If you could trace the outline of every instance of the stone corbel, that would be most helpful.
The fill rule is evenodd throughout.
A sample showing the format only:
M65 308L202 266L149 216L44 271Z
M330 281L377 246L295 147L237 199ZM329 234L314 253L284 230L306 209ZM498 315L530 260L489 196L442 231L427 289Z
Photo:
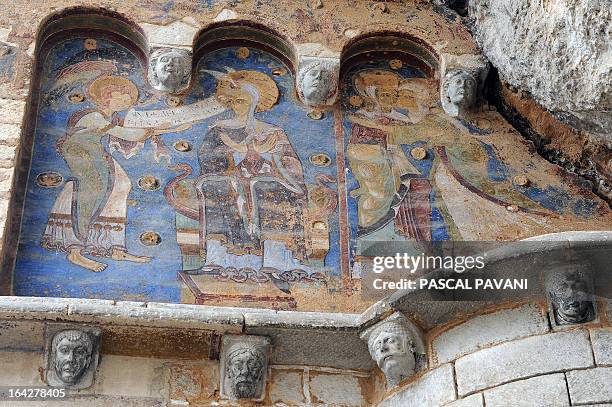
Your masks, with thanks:
M260 401L264 398L268 367L270 339L264 336L244 335L225 335L223 339L220 360L220 393L222 398L232 400L247 399Z
M153 88L161 92L171 94L178 94L188 88L191 80L192 64L193 41L199 29L195 20L189 16L166 25L160 25L145 23L140 23L149 44L148 79Z
M333 105L337 99L338 95L339 74L340 68L340 57L339 53L329 50L320 44L308 43L297 46L297 63L296 86L297 94L305 105L312 107Z
M400 312L396 312L390 316L374 325L361 333L361 339L367 342L370 355L385 375L388 389L394 388L403 380L412 376L426 367L427 361L425 344L420 329Z
M46 381L49 386L70 389L84 389L92 386L99 359L101 329L97 327L67 324L47 324L45 335L45 348L44 357Z
M148 78L151 86L161 92L172 94L178 94L188 88L191 80L192 64L192 55L190 51L180 48L173 48L162 47L152 49L149 58Z
M548 271L545 275L545 287L548 305L548 309L551 325L555 328L560 328L566 326L574 326L580 324L597 321L597 309L595 300L593 276L587 265L577 264L567 264Z
M489 67L488 61L481 55L472 55L468 54L460 55L442 54L440 66L440 96L442 107L447 114L453 117L464 116L471 110L475 109L480 102L485 81L488 73Z

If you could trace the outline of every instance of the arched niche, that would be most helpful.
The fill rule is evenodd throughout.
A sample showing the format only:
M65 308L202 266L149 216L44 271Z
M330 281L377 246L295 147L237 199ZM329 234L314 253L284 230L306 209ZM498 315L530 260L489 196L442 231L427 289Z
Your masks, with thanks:
M401 251L420 253L433 238L429 225L430 209L423 210L408 206L411 199L421 204L428 199L430 191L427 175L419 174L421 160L430 161L431 153L423 149L424 141L401 136L404 128L408 134L417 116L416 109L423 114L437 104L437 76L439 61L437 54L421 39L394 32L381 31L356 38L344 48L341 58L339 111L341 116L346 174L346 222L351 226L344 238L345 252L349 254L345 269L345 278L353 283L371 287L372 274L370 269L373 256ZM410 150L416 147L422 156L413 157ZM367 295L375 295L370 288Z
M439 241L508 241L575 227L588 218L592 227L605 228L595 214L599 211L609 217L609 209L585 198L579 187L565 182L558 174L551 178L544 178L542 169L550 167L515 132L509 131L507 123L496 112L478 105L461 117L452 117L441 108L438 80L442 56L453 63L454 55L439 55L419 39L389 32L382 33L355 39L342 53L340 108L346 171L345 215L350 228L345 239L349 280L362 280L362 287L372 287L373 274L368 269L376 256L395 256L398 252L413 255L427 252ZM454 91L459 100L471 91L459 82Z
M437 53L428 43L418 38L395 32L389 31L382 31L380 32L372 32L355 38L345 45L341 55L341 76L347 72L350 68L366 59L399 59L405 64L412 66L420 71L425 75L434 79L439 68L439 57Z
M164 190L167 200L176 212L177 240L181 258L178 276L182 292L181 300L209 305L246 306L291 310L302 308L305 302L297 299L311 288L332 302L333 295L325 284L340 277L338 247L334 247L339 231L339 220L333 183L338 171L335 161L334 116L332 110L314 115L300 102L295 90L296 53L293 44L268 28L246 21L214 23L196 35L193 47L194 70L191 93L222 104L227 110L206 123L192 142L199 158L180 169ZM220 150L233 155L232 164L242 174L228 175L228 168L219 157ZM259 101L248 114L247 123L242 120L240 101L252 100L253 95ZM244 156L251 147L238 145L253 137L255 141L246 144L261 152L245 161ZM250 184L250 177L260 178L266 174L270 178L260 184ZM219 141L227 136L233 139L222 146ZM214 219L228 219L229 228ZM219 283L216 273L222 273L224 281Z
M195 36L193 45L194 63L200 59L206 53L222 48L230 46L236 46L253 47L268 52L281 60L291 72L295 72L296 58L296 53L295 48L289 40L273 30L260 24L250 21L232 21L212 24L203 29Z
M41 84L44 74L44 65L53 47L72 38L100 38L108 41L120 43L130 52L142 67L146 67L147 40L139 26L120 14L103 8L72 7L62 10L47 17L41 24L36 34L33 73L20 144L20 148L16 160L14 188L10 204L6 232L7 237L2 248L2 272L0 276L0 293L7 295L14 292L14 279L13 270L20 233L28 177L33 157L33 149L41 98Z

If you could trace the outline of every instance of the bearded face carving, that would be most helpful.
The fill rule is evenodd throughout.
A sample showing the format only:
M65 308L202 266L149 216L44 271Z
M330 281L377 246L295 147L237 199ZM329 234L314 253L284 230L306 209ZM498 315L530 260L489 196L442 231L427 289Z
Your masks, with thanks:
M549 273L546 282L546 289L549 300L549 304L552 320L556 325L570 325L590 322L595 319L595 305L593 297L593 286L590 273L585 269L571 267L554 271Z
M267 373L269 339L265 337L228 335L224 337L221 364L221 396L234 400L243 399L250 399L259 400L263 397Z
M99 339L99 331L94 329L67 329L58 331L54 334L47 346L47 381L51 386L75 389L80 389L89 387L93 382L93 374L97 366L98 359Z
M297 79L297 86L298 92L304 103L310 106L317 106L331 104L333 103L337 92L339 69L339 63L336 59L330 58L306 57L302 57L298 68Z
M180 49L162 48L153 51L150 58L149 73L149 79L153 87L160 91L175 94L185 89L189 84L191 76L191 57L188 51Z
M401 314L398 312L375 325L361 334L361 338L368 343L368 348L372 358L385 375L388 388L396 387L401 381L415 374L422 366L425 356L425 349L419 329Z

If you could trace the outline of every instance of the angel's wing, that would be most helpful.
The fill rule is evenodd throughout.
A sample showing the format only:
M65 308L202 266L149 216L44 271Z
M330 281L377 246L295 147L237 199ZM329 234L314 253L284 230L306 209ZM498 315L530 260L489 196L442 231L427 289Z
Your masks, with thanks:
M72 92L79 88L83 89L84 85L101 76L110 75L117 72L117 66L113 61L105 60L97 60L93 61L84 61L73 64L63 68L57 74L49 89L45 91L44 103L50 105L67 93Z

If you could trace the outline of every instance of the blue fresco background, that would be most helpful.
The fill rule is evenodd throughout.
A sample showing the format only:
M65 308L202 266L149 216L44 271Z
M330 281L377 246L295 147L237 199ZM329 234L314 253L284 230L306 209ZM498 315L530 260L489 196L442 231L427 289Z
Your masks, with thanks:
M71 104L64 95L39 108L32 161L28 184L14 276L15 295L34 296L73 297L170 302L180 302L180 285L176 273L181 270L181 258L176 239L174 221L176 214L163 196L163 186L178 174L168 168L166 162L156 163L151 143L147 142L142 150L128 160L117 152L111 154L127 172L132 183L128 204L127 248L130 254L152 256L152 262L144 264L114 261L107 258L95 258L109 265L103 272L94 273L71 263L65 259L65 253L49 251L40 247L40 240L46 226L48 214L70 174L68 167L56 150L57 139L64 134L69 117L77 111L93 107L89 102ZM227 67L260 71L272 76L280 89L280 99L275 107L269 111L257 114L257 118L283 128L301 160L307 184L313 184L316 175L322 173L336 179L334 126L333 115L327 112L321 121L307 118L307 110L296 103L291 73L273 77L272 70L284 66L279 60L264 52L252 49L248 58L239 60L234 47L212 52L199 62L197 72L203 68L222 71ZM55 74L64 67L80 60L110 58L114 56L120 68L119 72L134 82L141 89L139 110L154 110L168 107L164 98L155 98L143 76L143 70L136 58L124 46L97 39L97 51L88 51L83 48L84 38L74 38L56 45L46 61L42 84L43 94L53 83ZM163 135L162 139L172 157L171 166L185 161L194 169L194 178L199 170L197 155L199 141L214 121L231 116L229 112L195 124L183 133ZM325 260L325 271L328 276L339 276L338 214L330 216L330 250ZM214 94L216 81L210 74L196 73L192 88L182 103L189 104ZM36 175L48 171L61 173L65 181L56 188L44 188L37 185ZM144 191L137 187L138 178L150 174L161 180L162 189L154 191ZM143 246L138 238L143 231L155 231L161 235L162 243L156 246ZM307 157L322 152L332 157L332 164L326 168L314 167ZM187 140L194 146L190 152L180 154L171 147L177 140Z

